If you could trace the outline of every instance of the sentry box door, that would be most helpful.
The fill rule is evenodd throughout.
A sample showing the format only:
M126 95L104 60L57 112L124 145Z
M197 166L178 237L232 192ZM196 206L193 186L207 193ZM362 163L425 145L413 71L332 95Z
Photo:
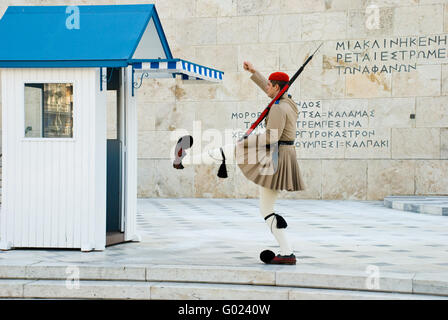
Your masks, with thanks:
M108 177L107 204L107 230L106 245L109 245L126 241L139 241L140 237L136 232L137 190L137 112L136 97L132 95L132 65L125 68L111 69L107 72L108 89L108 97L114 101L108 105L108 123L113 124L108 132L108 158L107 163L109 167Z
M124 91L123 82L123 72L122 68L107 68L107 132L107 181L106 226L106 245L110 245L124 242L124 223L125 201L124 197L126 184L123 183L125 175L124 159L125 159L124 149L126 136L123 132L125 129L125 100L123 96Z

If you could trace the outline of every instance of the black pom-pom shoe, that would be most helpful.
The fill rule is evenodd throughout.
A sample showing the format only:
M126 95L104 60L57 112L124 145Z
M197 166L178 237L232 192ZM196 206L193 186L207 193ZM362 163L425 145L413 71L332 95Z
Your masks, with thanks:
M173 167L176 169L183 169L184 167L182 164L182 159L187 155L185 151L185 150L190 148L193 144L193 137L189 135L187 135L180 138L177 143L174 152L174 156Z
M269 264L276 264L295 265L296 263L296 258L294 254L288 255L282 255L278 254L277 257L272 251L268 250L264 250L260 255L260 258L264 263Z

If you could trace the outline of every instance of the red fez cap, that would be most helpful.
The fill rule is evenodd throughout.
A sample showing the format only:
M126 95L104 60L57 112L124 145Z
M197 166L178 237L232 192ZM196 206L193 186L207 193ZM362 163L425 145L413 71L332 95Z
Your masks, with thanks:
M273 80L289 82L289 77L286 73L282 72L274 72L269 76L269 80Z

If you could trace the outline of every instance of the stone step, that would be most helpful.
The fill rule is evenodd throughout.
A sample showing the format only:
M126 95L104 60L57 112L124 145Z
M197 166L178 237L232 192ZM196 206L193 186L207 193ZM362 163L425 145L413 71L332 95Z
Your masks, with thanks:
M261 286L276 288L301 288L372 292L384 292L406 294L423 294L443 296L448 297L448 273L402 273L380 272L378 279L370 279L365 271L346 271L331 269L318 269L307 266L256 266L252 267L210 266L154 265L119 266L115 265L77 265L51 264L42 262L26 266L3 262L0 266L0 279L19 279L25 281L58 280L63 281L71 275L75 275L82 281L143 282L147 283L152 282L204 283L213 284Z
M63 280L28 280L2 279L0 283L0 298L21 298L28 299L32 298L47 299L120 299L159 300L201 300L296 300L325 299L329 300L344 299L370 300L374 299L389 300L423 300L448 299L447 297L443 297L428 295L390 293L378 292L367 292L347 290L316 289L246 285L217 284L203 283L167 282L121 281L94 281L82 280L78 282L74 282Z
M150 287L151 293L151 299L176 299L189 300L196 299L219 300L235 299L238 300L317 300L321 299L334 300L349 300L353 299L368 300L376 299L385 300L407 299L412 300L424 300L428 299L447 300L448 297L433 296L429 295L406 294L375 292L368 292L348 290L338 290L314 288L277 287L246 285L238 285L198 283L181 283L162 282L158 283L151 283Z
M86 281L72 282L64 280L36 280L38 281L18 279L20 280L0 280L0 298L23 298L76 299L150 299L150 284L147 282L125 281Z
M384 205L389 208L417 213L448 216L448 196L389 196L384 198Z

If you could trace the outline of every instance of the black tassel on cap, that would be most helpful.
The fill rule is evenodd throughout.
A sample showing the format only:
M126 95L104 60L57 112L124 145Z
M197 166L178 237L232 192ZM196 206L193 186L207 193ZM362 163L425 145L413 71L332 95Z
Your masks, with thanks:
M276 219L276 225L278 229L286 228L287 226L286 220L280 215L275 213L272 213L265 217L265 221L266 220L272 216L274 215Z
M227 178L228 176L225 161L225 156L223 151L221 147L220 150L223 158L222 163L219 168L217 176L221 178Z

